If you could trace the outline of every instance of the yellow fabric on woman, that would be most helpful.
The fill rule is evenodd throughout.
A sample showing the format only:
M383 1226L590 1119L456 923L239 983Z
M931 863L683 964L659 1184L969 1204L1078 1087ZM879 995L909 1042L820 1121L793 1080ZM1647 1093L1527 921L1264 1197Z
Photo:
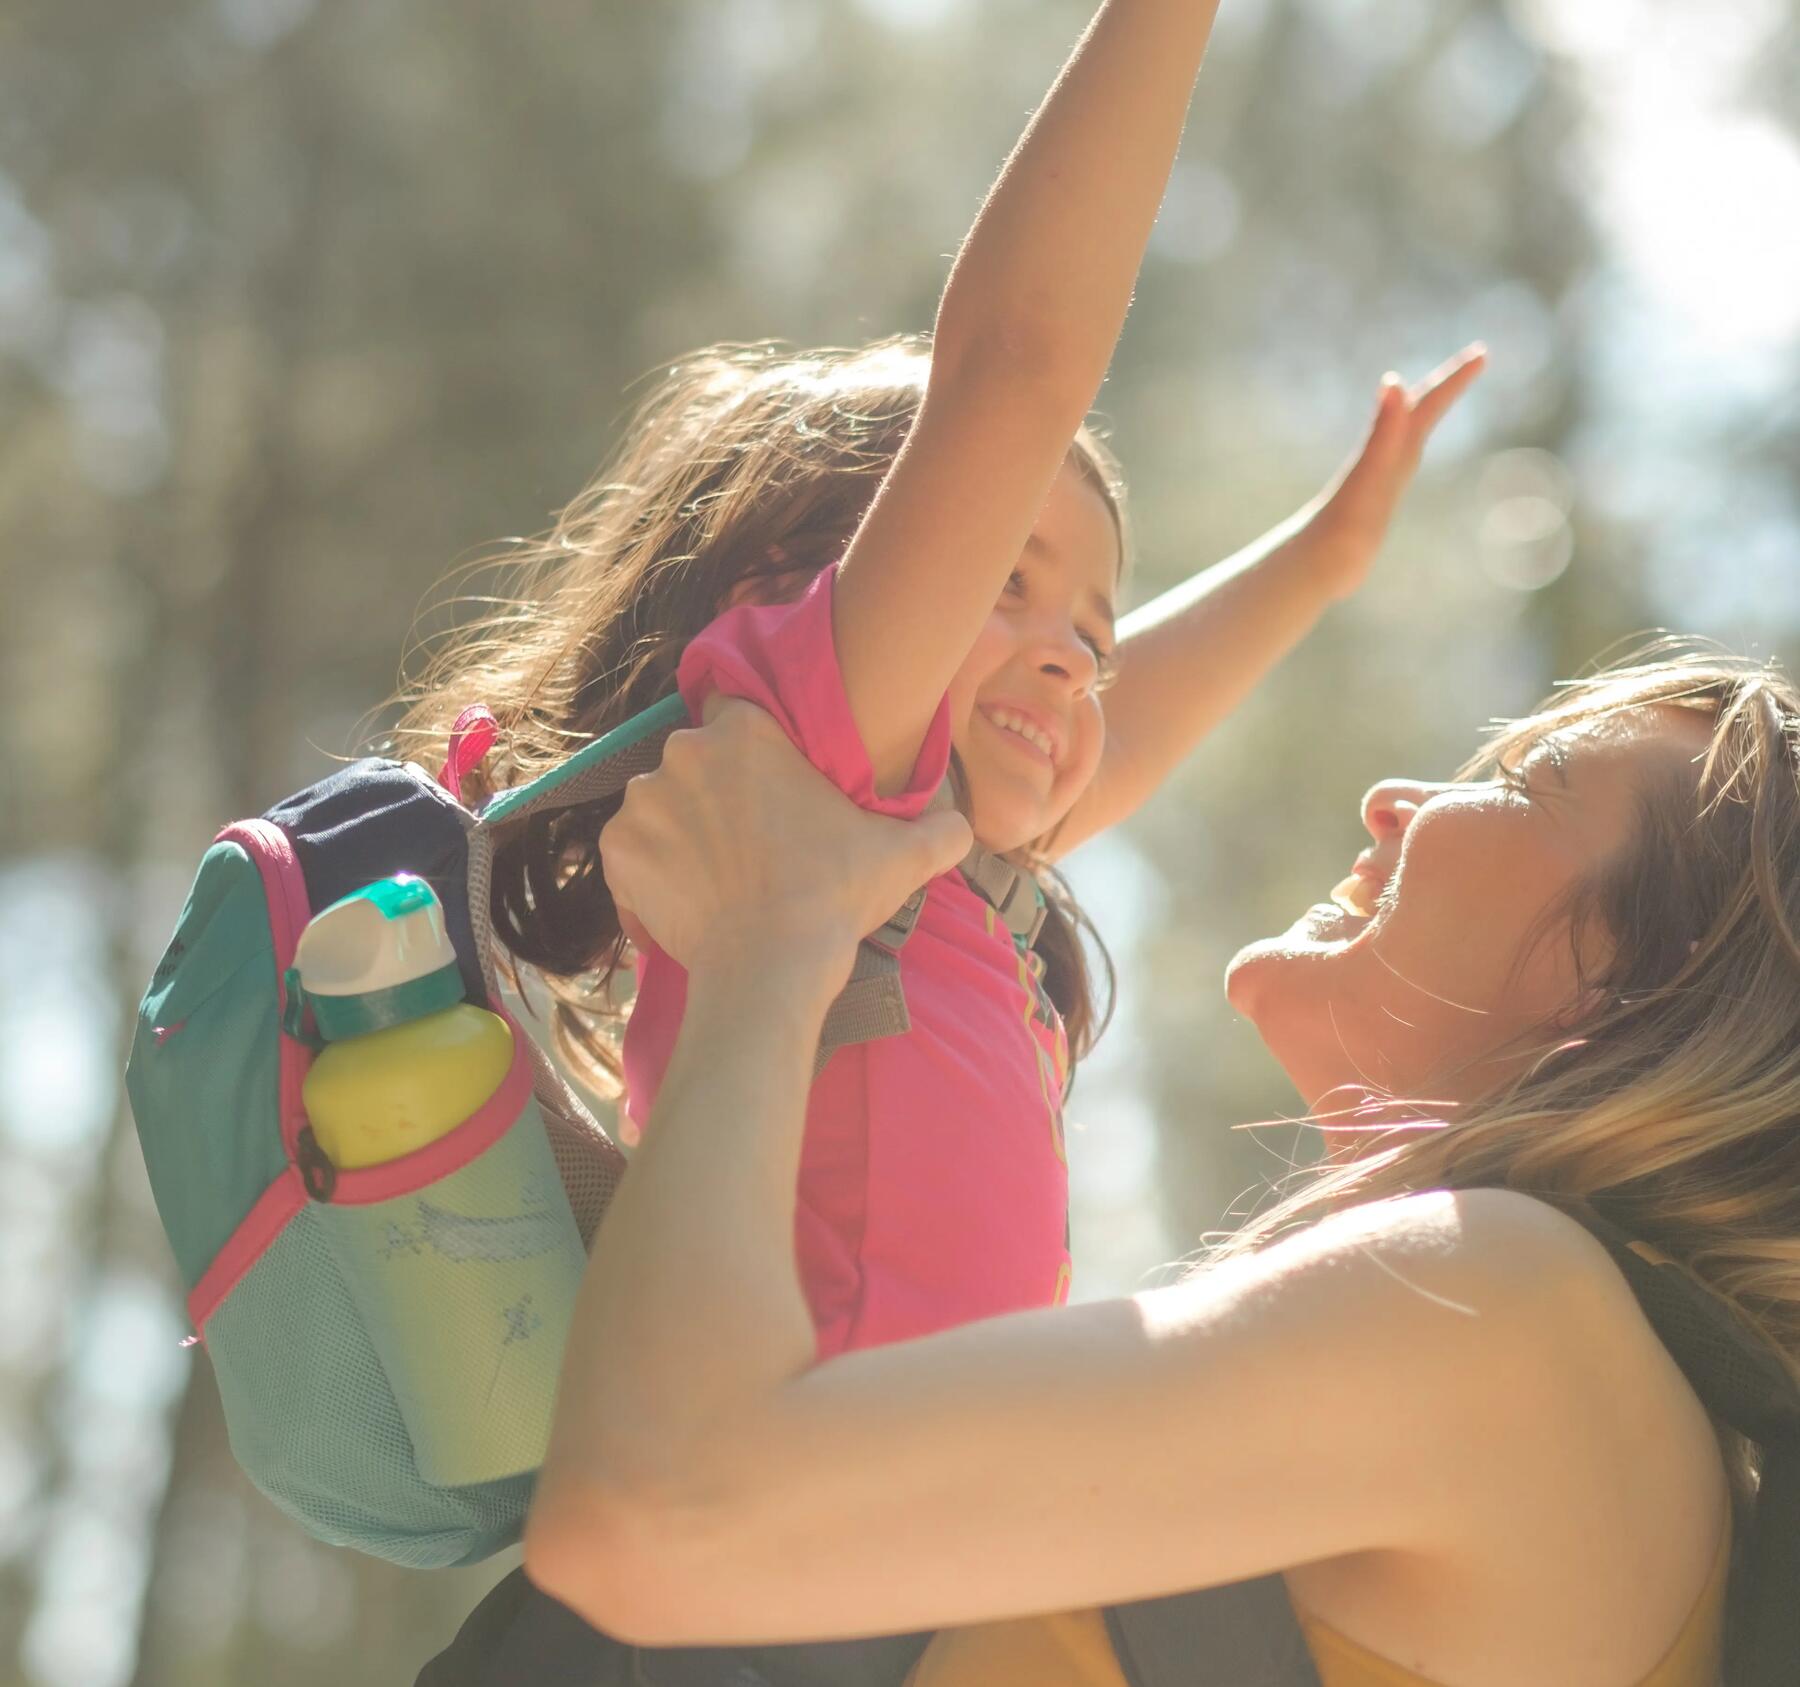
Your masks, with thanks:
M945 1630L936 1637L908 1679L907 1687L1128 1687L1113 1652L1101 1613L1091 1610ZM1731 1534L1723 1532L1710 1577L1670 1650L1638 1687L1717 1687L1723 1650L1723 1619ZM1300 1624L1324 1687L1436 1687L1425 1678L1371 1652L1301 1612Z

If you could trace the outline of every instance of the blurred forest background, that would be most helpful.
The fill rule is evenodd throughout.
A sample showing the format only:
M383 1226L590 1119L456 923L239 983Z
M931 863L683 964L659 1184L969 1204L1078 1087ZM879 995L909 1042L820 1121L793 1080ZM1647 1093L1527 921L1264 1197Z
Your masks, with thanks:
M505 535L538 530L599 463L636 378L714 339L846 343L928 324L949 253L1088 11L1084 0L24 0L0 11L0 1522L0 1682L6 1687L397 1687L510 1564L418 1575L312 1544L247 1485L228 1456L211 1372L187 1330L119 1083L134 1007L210 836L355 752L411 641L453 613L434 581ZM1473 336L1490 342L1492 370L1442 431L1370 588L1338 610L1140 819L1071 862L1123 972L1120 1019L1074 1092L1078 1285L1088 1295L1136 1285L1305 1149L1294 1127L1232 1132L1297 1104L1218 988L1227 955L1320 898L1360 846L1356 798L1381 773L1450 771L1490 717L1518 711L1622 637L1665 625L1795 663L1800 643L1800 8L1777 0L1229 0L1103 407L1135 487L1136 602L1250 540L1309 496L1357 441L1385 368L1414 376Z

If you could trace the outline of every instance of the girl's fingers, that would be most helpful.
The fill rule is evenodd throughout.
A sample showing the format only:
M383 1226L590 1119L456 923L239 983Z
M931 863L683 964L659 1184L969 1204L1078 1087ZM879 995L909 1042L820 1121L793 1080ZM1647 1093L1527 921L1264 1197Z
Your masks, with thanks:
M1398 375L1391 372L1383 376L1378 390L1376 410L1369 427L1369 432L1358 454L1357 462L1364 460L1403 438L1410 405L1404 384Z
M1384 374L1379 385L1376 410L1367 438L1354 460L1344 470L1331 498L1354 497L1371 485L1386 484L1392 497L1395 477L1407 478L1416 466L1425 442L1443 415L1473 383L1485 365L1486 348L1478 342L1449 359L1411 388L1393 371Z
M1473 383L1485 366L1486 347L1477 342L1434 370L1415 387L1410 394L1412 412L1416 425L1427 434L1455 402Z

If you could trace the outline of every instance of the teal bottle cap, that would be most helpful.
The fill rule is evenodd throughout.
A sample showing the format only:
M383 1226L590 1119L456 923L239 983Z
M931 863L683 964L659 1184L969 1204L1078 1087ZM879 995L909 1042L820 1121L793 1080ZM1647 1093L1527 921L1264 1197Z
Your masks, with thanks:
M320 1035L331 1042L411 1021L457 1004L465 997L461 971L445 925L441 903L427 882L416 875L402 874L372 882L331 904L309 922L295 950L295 971Z

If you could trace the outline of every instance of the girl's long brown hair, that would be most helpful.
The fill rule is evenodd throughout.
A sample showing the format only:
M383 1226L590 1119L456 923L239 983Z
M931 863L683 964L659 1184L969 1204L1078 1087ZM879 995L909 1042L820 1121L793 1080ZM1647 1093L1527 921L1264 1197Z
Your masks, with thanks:
M419 677L394 700L404 711L383 749L434 767L443 760L452 721L467 704L486 702L501 727L497 746L463 784L467 803L530 780L673 690L684 647L732 601L793 598L844 550L917 416L929 367L929 341L909 335L855 349L794 353L772 344L712 347L672 366L631 419L616 455L543 534L476 563L500 576L483 614L429 644ZM599 862L597 839L618 798L504 826L496 839L491 908L494 929L513 960L537 972L553 1000L553 1040L575 1074L602 1094L617 1090L619 1006L611 985L625 945ZM1052 908L1039 941L1047 988L1065 1018L1073 1060L1088 1050L1101 1028L1080 935L1093 929L1045 860L1025 851ZM1108 503L1124 547L1121 477L1107 448L1086 428L1073 441L1072 458Z

